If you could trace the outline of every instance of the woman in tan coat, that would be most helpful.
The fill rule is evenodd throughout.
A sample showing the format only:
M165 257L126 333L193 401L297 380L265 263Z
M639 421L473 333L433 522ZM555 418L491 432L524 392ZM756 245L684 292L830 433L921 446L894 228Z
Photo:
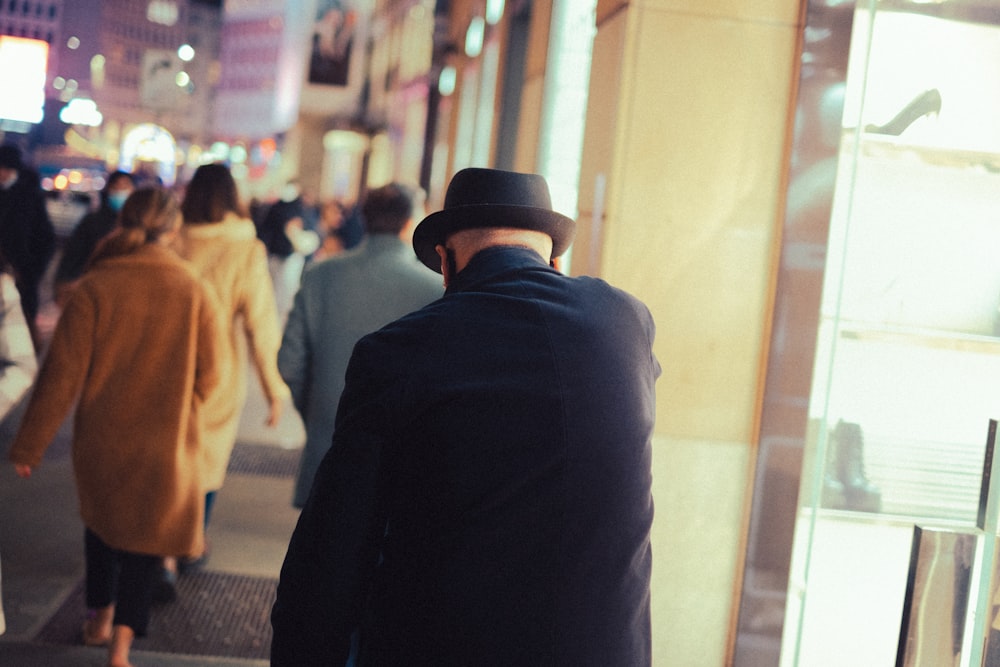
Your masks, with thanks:
M219 381L217 304L209 287L167 245L182 221L176 200L163 189L142 189L131 194L120 214L121 227L96 249L91 264L64 306L22 423L9 454L19 476L28 478L75 402L72 455L81 516L85 527L87 622L84 626L85 644L110 644L109 666L126 666L133 636L146 634L153 583L162 555L199 554L203 548L204 464L201 436L201 407Z
M251 358L270 408L266 424L272 427L278 423L285 400L290 394L278 371L276 361L281 335L264 245L257 238L253 222L241 212L236 184L228 168L221 164L206 164L198 168L187 186L182 208L184 223L174 247L215 290L220 306L223 353L221 385L205 404L206 435L205 440L209 458L206 503L206 526L216 493L222 487L247 394L247 357Z

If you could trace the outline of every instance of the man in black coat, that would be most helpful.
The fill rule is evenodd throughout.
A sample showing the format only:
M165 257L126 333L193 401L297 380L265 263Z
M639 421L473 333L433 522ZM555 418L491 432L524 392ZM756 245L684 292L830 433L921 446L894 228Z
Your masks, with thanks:
M472 168L458 173L449 186L444 209L425 218L414 233L414 248L422 262L445 275L446 296L360 340L350 361L331 450L324 459L289 545L272 613L272 666L345 665L354 638L359 665L492 665L640 666L651 664L650 614L651 436L654 418L654 383L661 371L652 351L654 328L650 313L638 300L596 278L569 278L551 266L572 241L573 221L551 210L547 185L541 176Z
M39 307L39 286L55 251L55 232L47 212L37 173L27 168L23 163L20 149L12 145L1 145L0 150L0 253L13 269L24 313L37 347L38 343L36 320Z

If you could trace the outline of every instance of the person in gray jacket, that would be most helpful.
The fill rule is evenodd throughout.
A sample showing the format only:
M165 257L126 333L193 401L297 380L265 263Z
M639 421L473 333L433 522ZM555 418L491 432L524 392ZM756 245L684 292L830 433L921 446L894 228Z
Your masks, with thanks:
M368 238L358 247L342 255L315 263L306 269L287 321L278 357L279 372L291 390L294 404L303 419L307 437L294 492L293 506L301 509L308 497L317 467L331 445L337 404L344 386L345 370L355 343L363 336L441 297L443 293L441 277L418 261L409 244L415 222L423 211L423 193L419 190L396 182L368 192L362 208Z

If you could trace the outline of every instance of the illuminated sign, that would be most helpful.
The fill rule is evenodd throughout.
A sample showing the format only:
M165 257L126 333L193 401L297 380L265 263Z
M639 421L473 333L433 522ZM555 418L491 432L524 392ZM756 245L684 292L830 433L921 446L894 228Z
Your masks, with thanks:
M167 26L172 26L177 23L179 16L179 10L176 3L168 0L152 0L147 7L146 18L151 22Z
M40 123L44 115L46 72L49 45L44 41L0 35L0 90L5 91L0 97L0 118L4 119L29 123Z
M140 84L140 98L144 107L156 110L171 110L185 107L188 101L188 88L189 80L183 80L181 76L188 77L183 70L183 63L175 50L157 49L148 49L144 52L142 64L142 76Z
M103 116L98 109L97 105L93 100L81 98L74 98L61 110L59 116L61 121L68 124L76 124L96 127L101 125L103 121Z
M127 131L123 140L120 158L120 168L133 172L137 171L141 163L147 163L154 166L157 175L165 185L171 186L175 181L176 167L177 145L172 135L163 127L150 123L144 123L134 127Z
M215 131L223 136L259 139L288 130L297 122L300 98L308 55L311 14L307 9L312 3L305 0L286 0L280 3L269 0L227 0L220 40L220 76L216 92L213 121Z

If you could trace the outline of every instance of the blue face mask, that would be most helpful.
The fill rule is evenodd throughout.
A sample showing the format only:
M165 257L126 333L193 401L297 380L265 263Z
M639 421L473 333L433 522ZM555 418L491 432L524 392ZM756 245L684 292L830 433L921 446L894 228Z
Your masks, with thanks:
M123 191L119 192L108 193L107 200L108 206L115 211L120 211L125 201L131 193L127 191Z

